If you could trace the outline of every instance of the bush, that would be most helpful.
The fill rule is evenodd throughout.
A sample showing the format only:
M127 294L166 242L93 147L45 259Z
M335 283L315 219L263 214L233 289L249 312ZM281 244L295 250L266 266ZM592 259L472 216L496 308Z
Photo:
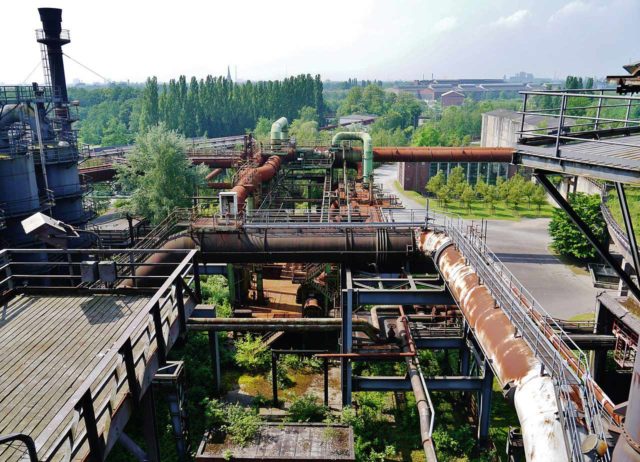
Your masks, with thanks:
M255 409L248 407L244 407L238 404L225 404L215 399L205 399L202 403L205 409L206 424L209 429L217 429L227 434L233 443L244 446L252 440L258 432L262 424L262 420Z
M258 432L262 424L262 420L255 409L248 407L244 407L238 404L226 405L226 416L227 422L224 429L234 443L243 446L250 442Z
M317 373L322 372L322 361L319 359L311 357L306 357L292 354L288 354L281 357L283 358L281 363L285 366L285 368L291 371L302 372Z
M295 422L322 422L325 418L327 416L328 410L325 406L320 404L317 398L310 394L306 394L296 398L292 403L289 409L289 420Z
M229 301L229 290L227 280L225 277L219 275L205 276L201 278L201 288L203 303L215 305L217 317L231 317L232 313L231 307Z
M566 213L563 210L557 209L553 211L553 216L549 226L549 233L553 241L552 245L555 250L563 255L579 259L591 259L596 257L596 251L579 229L575 226ZM589 227L599 241L604 242L607 236L606 224L602 216L600 208L600 198L596 195L588 195L581 193L576 193L569 196L569 201L576 212Z
M240 367L251 372L262 371L266 370L270 367L271 357L268 346L258 337L254 337L252 334L248 334L243 337L236 340L235 345L236 349L234 357L236 364Z

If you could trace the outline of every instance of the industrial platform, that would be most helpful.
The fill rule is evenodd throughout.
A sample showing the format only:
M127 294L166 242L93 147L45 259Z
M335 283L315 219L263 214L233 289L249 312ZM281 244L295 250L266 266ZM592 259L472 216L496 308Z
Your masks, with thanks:
M71 424L72 416L58 416L58 411L71 400L82 384L92 374L100 379L111 373L110 364L104 364L101 360L107 355L135 317L142 312L151 297L135 295L86 295L82 296L66 295L18 295L4 304L0 324L0 354L3 359L0 368L0 434L27 433L36 439L57 419L62 418L62 425ZM0 446L0 460L19 460L23 453L23 446ZM121 402L122 395L114 401Z

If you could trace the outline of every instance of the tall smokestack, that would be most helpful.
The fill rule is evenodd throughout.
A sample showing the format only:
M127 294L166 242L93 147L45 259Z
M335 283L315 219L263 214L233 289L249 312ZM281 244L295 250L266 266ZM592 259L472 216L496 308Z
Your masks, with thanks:
M65 72L64 68L62 46L71 42L67 34L62 34L61 21L62 23L62 10L57 8L40 8L38 9L43 26L42 34L38 34L38 42L47 46L47 55L51 77L51 84L53 88L59 88L61 99L61 103L68 103L68 99Z

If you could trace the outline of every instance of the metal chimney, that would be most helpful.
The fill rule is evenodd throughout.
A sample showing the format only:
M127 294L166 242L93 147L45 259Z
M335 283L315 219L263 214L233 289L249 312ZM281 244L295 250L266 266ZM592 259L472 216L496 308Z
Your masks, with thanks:
M59 90L61 99L60 103L64 104L68 103L68 99L65 72L64 68L62 46L71 42L67 31L63 32L61 27L62 17L62 10L57 8L38 8L43 27L42 31L38 31L37 40L40 43L46 45L48 62L52 87Z

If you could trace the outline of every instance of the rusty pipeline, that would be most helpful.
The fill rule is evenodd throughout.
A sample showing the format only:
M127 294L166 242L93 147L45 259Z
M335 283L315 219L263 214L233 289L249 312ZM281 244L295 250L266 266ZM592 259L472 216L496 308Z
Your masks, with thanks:
M373 147L373 160L376 162L504 162L509 163L513 161L514 148L487 147L428 147ZM345 160L349 162L360 162L362 159L362 149L358 147L353 147L348 151L344 152ZM341 161L343 156L342 151L338 150L335 154L337 160Z
M261 332L270 331L294 331L298 332L321 331L339 331L342 327L342 320L337 318L227 318L190 318L188 322L188 329L196 331L257 331ZM353 318L352 322L353 330L362 332L375 342L380 342L379 330L362 318Z
M568 454L563 434L563 429L557 417L559 410L555 395L553 379L547 375L543 375L541 364L527 343L521 338L516 336L515 328L486 287L480 283L479 277L471 267L467 265L464 256L453 246L450 238L442 233L427 231L420 235L418 246L424 253L433 258L499 381L505 389L512 388L514 404L521 424L526 457L529 462L568 461Z
M247 168L240 173L235 186L230 190L236 192L238 201L238 210L242 210L246 200L252 192L256 190L260 184L271 180L277 173L281 166L283 160L278 156L270 156L261 166L257 167Z

